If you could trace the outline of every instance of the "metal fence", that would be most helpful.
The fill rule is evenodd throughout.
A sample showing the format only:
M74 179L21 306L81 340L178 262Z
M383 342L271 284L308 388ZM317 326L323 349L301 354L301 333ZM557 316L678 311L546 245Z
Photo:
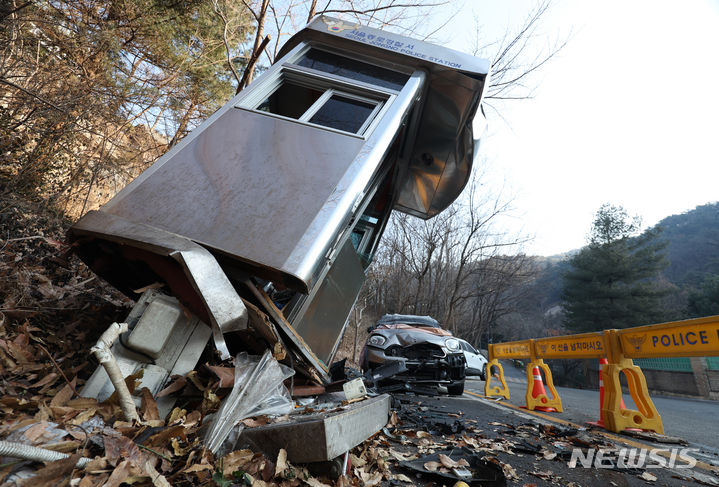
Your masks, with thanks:
M712 370L719 371L719 357L707 357L705 358L707 367L708 370Z
M687 357L664 357L660 358L652 358L634 359L635 364L643 369L669 371L674 372L692 372L691 359Z

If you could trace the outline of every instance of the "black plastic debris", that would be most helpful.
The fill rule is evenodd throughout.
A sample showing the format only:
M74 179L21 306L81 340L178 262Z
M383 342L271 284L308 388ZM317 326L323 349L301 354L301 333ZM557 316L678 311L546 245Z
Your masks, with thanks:
M506 486L506 477L501 467L495 463L482 459L471 450L463 448L439 452L410 461L405 461L398 463L402 467L411 470L423 476L446 484L462 481L471 486L480 486L495 487ZM431 471L424 467L427 462L441 462L440 457L441 453L456 462L464 458L470 465L461 469L448 469L446 473L439 470Z
M526 439L522 439L513 443L512 447L514 451L524 453L535 454L539 454L543 451L543 447L542 443Z
M576 436L580 430L576 428L570 428L554 425L541 424L539 426L540 432L546 435L557 437L565 437Z
M413 426L415 430L424 430L432 434L449 435L461 433L467 429L460 419L450 416L447 411L438 410L430 407L420 407L415 410L407 409L399 412L400 418L405 426Z

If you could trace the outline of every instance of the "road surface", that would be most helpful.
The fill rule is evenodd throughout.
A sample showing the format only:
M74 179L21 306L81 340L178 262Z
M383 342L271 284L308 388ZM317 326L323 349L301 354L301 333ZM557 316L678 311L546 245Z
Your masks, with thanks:
M651 398L662 419L666 435L680 437L689 442L690 446L701 449L702 460L714 465L719 465L719 403L715 401L653 395ZM557 391L562 401L564 413L543 413L560 419L582 425L589 421L597 421L599 417L599 394L598 390L557 387ZM502 365L510 392L510 403L519 406L525 405L526 377L524 369L518 369L510 365ZM471 379L466 382L466 391L482 395L484 394L484 381ZM624 398L627 408L637 409L628 393Z
M675 487L697 485L719 485L719 469L703 463L690 468L654 468L645 463L638 468L613 467L605 462L601 468L590 462L590 466L573 465L570 458L576 448L588 456L590 452L617 452L623 449L644 449L648 451L654 448L668 450L676 446L656 444L606 433L597 429L581 431L564 424L557 424L528 412L483 398L471 391L484 382L480 381L470 381L468 390L462 397L442 396L433 397L410 394L396 394L394 402L399 420L397 428L383 445L398 449L404 454L421 455L449 450L465 458L476 454L487 459L495 459L505 465L508 487L603 486L639 487L651 484L666 487ZM429 479L421 477L411 479L415 485L425 485ZM418 442L420 430L429 432L431 439L425 436ZM459 450L458 441L467 443ZM419 460L420 465L429 459L424 457ZM400 469L404 474L414 474ZM445 485L455 484L445 481Z

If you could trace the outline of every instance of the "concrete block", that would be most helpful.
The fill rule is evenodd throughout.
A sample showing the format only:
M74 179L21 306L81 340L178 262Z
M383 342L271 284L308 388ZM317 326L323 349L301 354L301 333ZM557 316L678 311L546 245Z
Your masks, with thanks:
M382 395L352 404L344 410L333 413L322 413L303 416L292 416L289 421L255 428L245 428L240 436L239 445L247 445L262 452L274 459L281 448L286 449L289 461L297 463L307 463L329 461L343 454L364 441L385 426L389 418L390 404L390 395Z

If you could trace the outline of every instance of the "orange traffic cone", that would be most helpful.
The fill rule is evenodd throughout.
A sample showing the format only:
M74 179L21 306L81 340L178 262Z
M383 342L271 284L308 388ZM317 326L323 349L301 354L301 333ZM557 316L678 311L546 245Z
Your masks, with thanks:
M532 397L535 398L542 396L547 397L542 379L540 372L539 367L533 367L533 382ZM546 412L557 412L557 409L553 407L535 406L534 409L535 410ZM527 408L527 406L522 406L522 408Z
M594 426L605 428L604 420L603 416L602 407L604 400L604 387L602 371L603 365L608 364L608 360L605 358L600 358L599 361L600 365L599 372L599 380L600 402L600 419L595 422L587 422L587 424ZM622 397L620 406L622 410L626 408L625 404Z

